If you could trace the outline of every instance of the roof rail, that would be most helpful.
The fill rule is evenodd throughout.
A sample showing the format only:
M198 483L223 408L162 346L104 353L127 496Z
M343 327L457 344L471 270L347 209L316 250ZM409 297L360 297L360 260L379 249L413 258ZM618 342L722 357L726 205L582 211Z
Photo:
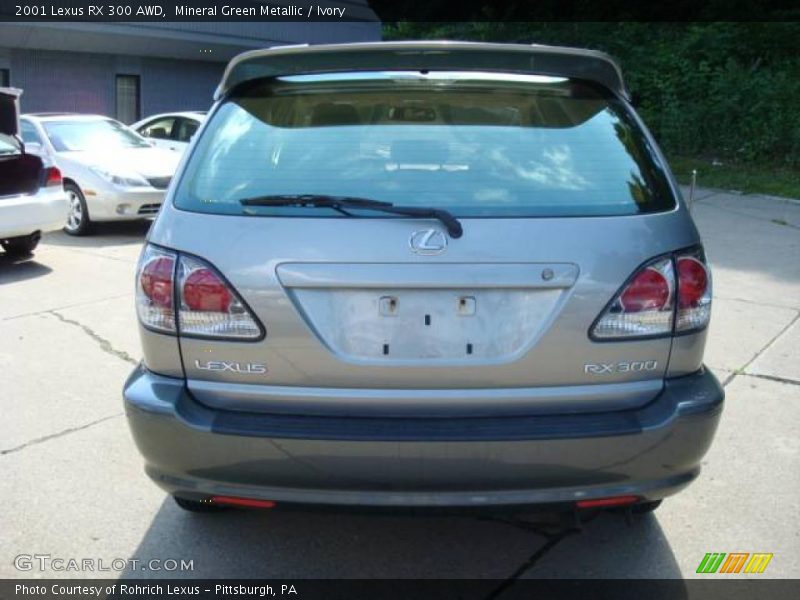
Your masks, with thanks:
M371 42L346 44L281 46L242 53L231 60L215 93L215 100L220 99L238 85L250 80L292 75L342 72L439 70L462 71L485 71L556 76L583 79L598 83L627 99L629 95L618 63L609 55L598 51L557 46L439 41L414 41L410 42Z

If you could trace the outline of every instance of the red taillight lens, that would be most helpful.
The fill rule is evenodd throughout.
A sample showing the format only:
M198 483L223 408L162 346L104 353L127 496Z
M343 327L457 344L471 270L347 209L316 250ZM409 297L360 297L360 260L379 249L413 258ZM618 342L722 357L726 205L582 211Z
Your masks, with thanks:
M184 303L193 311L206 311L227 312L231 304L232 296L226 285L217 275L207 268L200 268L193 271L187 276L183 286Z
M705 267L700 261L693 257L682 257L677 260L678 283L678 304L679 308L696 308L706 292L708 284L708 275Z
M61 171L56 167L48 167L46 174L45 187L61 187L63 184L63 179Z
M229 339L251 340L260 339L263 331L252 314L234 290L211 265L198 258L180 254L177 271L178 275L179 303L178 319L180 335Z
M174 258L166 256L161 256L148 261L142 270L140 277L141 287L144 293L153 305L164 308L171 308L173 303L173 286Z
M648 267L639 273L628 285L620 296L620 302L625 312L631 313L652 310L661 310L668 302L670 298L670 286L664 275L652 267Z

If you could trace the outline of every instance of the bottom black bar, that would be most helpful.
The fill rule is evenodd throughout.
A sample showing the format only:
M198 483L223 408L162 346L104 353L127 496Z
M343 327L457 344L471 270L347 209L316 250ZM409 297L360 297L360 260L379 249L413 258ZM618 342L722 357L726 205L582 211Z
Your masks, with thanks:
M428 600L490 600L574 598L582 600L604 598L619 600L747 600L754 599L785 600L800 598L800 580L744 579L740 576L709 575L708 579L686 580L665 579L661 580L635 579L601 580L390 580L380 579L358 580L169 580L55 579L0 580L0 599L71 600L181 600L186 599L209 600L264 598L277 598L303 600Z

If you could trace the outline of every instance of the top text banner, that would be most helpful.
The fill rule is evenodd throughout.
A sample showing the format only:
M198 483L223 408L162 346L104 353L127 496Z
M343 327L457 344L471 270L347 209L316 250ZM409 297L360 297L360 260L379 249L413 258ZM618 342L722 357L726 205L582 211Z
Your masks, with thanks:
M151 0L0 0L0 21L98 22L217 21L263 21L394 22L452 22L475 21L511 22L550 21L669 21L800 21L800 4L795 0L710 0L704 3L693 0L671 0L667 2L643 2L639 0L605 0L598 2L587 0Z
M128 22L189 21L262 21L266 22L285 21L289 22L312 21L350 22L379 21L378 17L365 0L276 0L260 2L256 0L187 0L179 2L156 0L0 0L0 20L7 22L19 21L36 22L40 21L59 22L108 22L123 21Z

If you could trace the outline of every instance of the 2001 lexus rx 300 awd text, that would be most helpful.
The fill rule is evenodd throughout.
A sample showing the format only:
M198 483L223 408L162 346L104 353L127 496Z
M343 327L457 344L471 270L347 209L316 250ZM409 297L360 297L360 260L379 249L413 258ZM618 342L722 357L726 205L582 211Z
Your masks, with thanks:
M698 232L661 153L628 102L620 70L608 56L597 52L542 46L414 42L279 48L242 54L229 64L208 119L193 140L142 252L136 278L136 299L144 356L123 389L128 419L150 477L190 511L226 504L265 506L281 503L407 507L459 507L556 504L577 507L625 505L644 512L695 480L720 418L724 391L702 362L711 305L711 275Z

